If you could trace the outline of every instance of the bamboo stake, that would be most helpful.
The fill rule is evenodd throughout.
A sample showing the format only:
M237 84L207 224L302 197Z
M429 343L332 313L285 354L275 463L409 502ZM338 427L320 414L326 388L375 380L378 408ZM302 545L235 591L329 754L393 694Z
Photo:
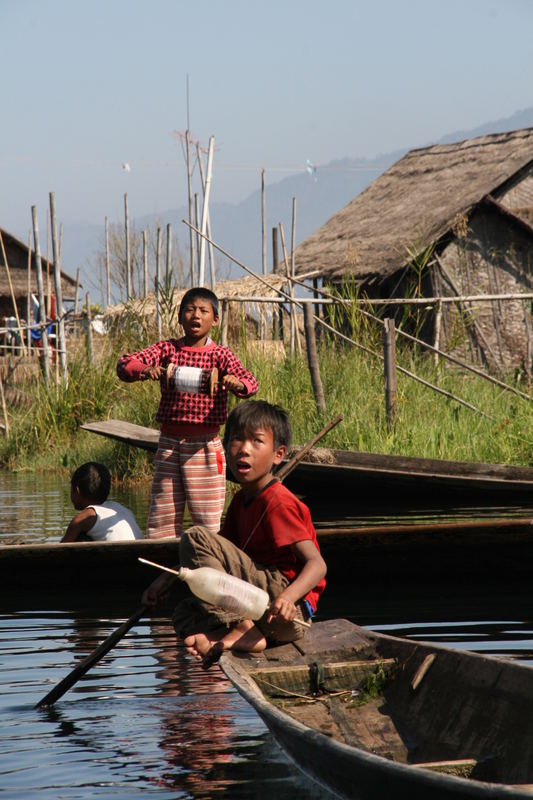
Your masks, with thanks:
M16 319L18 328L21 350L22 348L23 355L26 355L26 351L17 304L13 286L6 252L3 239L2 233L0 230L0 244L4 263L8 280L9 287Z
M34 247L37 281L40 323L45 325L41 329L42 355L42 361L45 384L47 387L49 383L49 360L48 345L46 325L46 311L43 284L42 268L39 238L39 232L36 206L31 207L33 227Z
M87 326L87 351L88 361L91 366L94 361L93 334L92 336L92 321L91 306L90 295L88 291L86 294Z
M216 290L216 268L214 256L213 246L211 241L208 240L209 250L210 276L212 292ZM199 142L197 144L197 155L203 191L205 197L205 178ZM207 208L207 229L206 227L207 237L211 238L211 227L209 205Z
M299 353L301 353L301 345L298 327L296 324L294 309L295 303L288 258L283 227L282 222L279 225L282 249L283 253L287 279L289 282L289 291L287 295L290 302L290 349L291 355L294 355L294 350L295 342Z
M146 299L148 291L148 251L147 232L145 229L143 232L143 263L144 267L143 276L143 297Z
M205 184L203 195L203 205L201 221L201 235L199 253L199 285L203 287L205 279L205 259L207 224L210 192L212 175L212 171L214 147L214 136L210 136L208 150Z
M192 170L190 150L190 136L188 128L185 134L186 150L187 175L188 193L188 204L189 224L192 225L193 219L193 204L192 181ZM189 231L190 251L190 275L191 287L195 286L196 257L195 244L195 237L192 227Z
M172 228L170 223L168 223L166 229L166 257L165 280L165 291L168 293L170 289L171 265L172 259Z
M316 404L319 411L324 413L326 409L326 405L321 377L316 347L315 325L314 324L312 308L308 303L304 307L304 317L307 352L309 370Z
M106 215L105 220L105 258L106 280L106 306L109 306L111 301L110 274L110 260L109 237L109 227L108 218Z
M383 333L385 389L386 411L389 429L393 430L396 419L397 401L396 355L395 334L395 328L394 319L385 317Z
M27 324L27 343L28 355L31 355L32 346L31 343L31 274L31 230L28 236L28 248L27 271L27 302L26 306Z
M155 284L156 317L158 337L158 340L161 340L162 336L161 309L161 276L160 267L161 245L161 228L158 226L156 237L156 261Z
M81 284L80 283L80 269L79 267L77 268L76 279L75 304L75 306L74 310L76 314L78 314L79 308L79 289Z
M133 291L131 271L130 237L129 222L129 214L127 192L124 196L125 233L125 251L126 273L126 287L127 301L132 297Z
M52 245L54 264L54 284L56 301L57 331L57 341L62 380L66 382L68 379L65 332L63 312L63 301L61 281L61 256L58 244L57 235L56 210L55 203L55 192L49 193Z
M6 438L9 438L10 430L7 408L5 397L3 381L1 371L0 372L0 394L3 413L4 421L5 432Z

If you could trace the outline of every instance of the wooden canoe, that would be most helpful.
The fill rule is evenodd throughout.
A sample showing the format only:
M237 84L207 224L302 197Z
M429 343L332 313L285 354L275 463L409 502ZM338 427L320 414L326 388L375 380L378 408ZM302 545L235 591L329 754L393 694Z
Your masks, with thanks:
M281 747L303 772L339 797L360 800L383 800L387 798L407 798L411 800L465 800L469 798L533 798L533 669L514 662L375 633L341 619L314 624L301 644L272 648L259 656L225 653L219 665L238 691L257 711Z
M476 578L488 583L496 577L500 581L532 577L531 554L533 550L533 521L530 517L520 518L509 517L471 521L445 521L428 524L396 524L349 527L317 527L318 540L328 567L328 579L337 582L351 581L356 570L358 583L374 583L378 580L435 579L450 579L468 581ZM13 589L64 592L81 589L99 591L112 590L119 587L139 590L148 585L154 574L138 560L139 556L170 566L177 564L179 559L179 541L175 539L153 540L144 539L130 542L85 542L63 543L56 542L0 544L0 594Z
M453 461L368 453L353 451L318 449L297 465L284 482L291 490L303 496L312 508L317 498L352 498L352 503L359 506L373 504L382 505L385 495L389 505L394 499L400 503L412 503L413 497L430 505L448 506L454 503L473 504L475 500L488 499L491 504L503 504L526 499L533 504L533 467ZM118 420L108 420L83 424L82 429L154 452L157 448L159 434L157 430Z

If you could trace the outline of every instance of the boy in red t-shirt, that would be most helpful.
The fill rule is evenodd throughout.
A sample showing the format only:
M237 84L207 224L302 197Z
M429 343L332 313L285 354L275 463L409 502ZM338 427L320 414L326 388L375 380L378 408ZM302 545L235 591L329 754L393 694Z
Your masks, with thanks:
M227 419L228 391L241 398L256 394L258 386L256 380L229 348L216 343L209 338L210 328L218 323L218 299L210 289L199 287L187 291L181 301L178 319L184 330L184 338L161 341L141 351L121 356L117 365L118 378L127 382L149 379L160 382L161 398L156 418L162 424L155 465L146 535L151 538L175 537L181 534L186 502L193 523L205 526L214 533L219 530L225 499L225 458L218 431ZM218 370L219 381L212 396L206 388L214 368ZM167 377L170 369L181 368L177 375L188 376L180 381Z
M308 621L316 611L317 601L325 586L326 565L321 555L308 508L275 478L273 470L282 460L290 443L291 433L288 416L283 409L263 401L248 401L237 406L228 417L224 438L227 460L232 473L241 486L230 505L220 534L213 534L200 526L183 533L180 544L180 566L193 567L210 566L237 576L267 591L272 602L262 618L256 622L241 619L192 597L182 600L175 610L173 619L177 634L182 637L190 652L208 666L226 649L259 652L267 646L267 642L278 643L294 641L304 635L305 629L292 620ZM154 604L174 579L164 574L157 578L143 594L143 604Z

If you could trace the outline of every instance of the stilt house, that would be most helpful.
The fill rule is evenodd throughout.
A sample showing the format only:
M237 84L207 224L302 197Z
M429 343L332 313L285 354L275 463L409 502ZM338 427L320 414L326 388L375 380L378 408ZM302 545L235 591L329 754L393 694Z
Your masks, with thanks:
M6 318L15 316L13 303L12 288L16 303L19 316L21 320L27 318L27 302L28 294L34 294L37 298L37 278L34 255L27 245L5 230L0 228L6 259L0 246L0 324ZM43 277L43 288L46 297L54 293L54 263L41 257ZM73 298L76 290L76 280L62 271L61 280L63 299Z
M432 344L500 372L519 367L530 373L533 346L532 301L514 296L533 293L533 128L491 135L446 145L438 145L410 151L296 249L296 270L299 275L322 279L324 283L339 284L349 278L362 298L403 298L417 295L428 298L458 298L452 302L430 302L421 335ZM506 295L506 299L479 302L466 299L472 296ZM386 315L403 318L404 309L390 305Z

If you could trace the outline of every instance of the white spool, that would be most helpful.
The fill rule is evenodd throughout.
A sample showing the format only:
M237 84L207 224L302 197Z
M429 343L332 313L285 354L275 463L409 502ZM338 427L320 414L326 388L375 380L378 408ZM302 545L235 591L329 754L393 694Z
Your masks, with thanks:
M218 381L218 370L215 366L212 370L204 370L200 368L185 366L178 366L172 363L168 365L166 373L167 387L172 388L176 391L197 394L208 394L212 397L215 393Z

